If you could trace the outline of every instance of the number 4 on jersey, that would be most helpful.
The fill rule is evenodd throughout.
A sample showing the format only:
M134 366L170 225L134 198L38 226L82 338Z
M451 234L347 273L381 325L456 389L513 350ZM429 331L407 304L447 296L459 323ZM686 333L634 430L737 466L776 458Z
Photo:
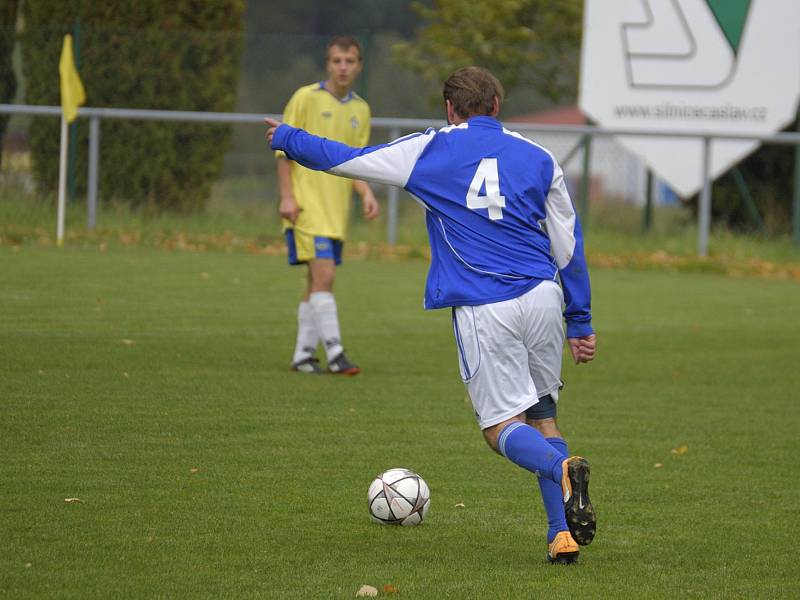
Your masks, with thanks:
M466 198L466 204L469 209L477 209L487 208L490 220L498 220L503 218L502 209L505 205L505 197L500 194L497 158L483 158L480 163L471 182ZM486 191L484 196L479 195L482 187Z

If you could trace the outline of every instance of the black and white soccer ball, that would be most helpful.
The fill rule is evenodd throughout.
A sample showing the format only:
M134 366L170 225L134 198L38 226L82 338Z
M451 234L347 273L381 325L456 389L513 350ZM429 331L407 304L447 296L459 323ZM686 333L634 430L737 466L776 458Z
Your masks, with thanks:
M391 525L414 526L422 522L426 515L430 506L430 490L424 479L413 471L403 468L393 468L382 473L374 479L368 490L368 502L369 512L372 520L379 523Z

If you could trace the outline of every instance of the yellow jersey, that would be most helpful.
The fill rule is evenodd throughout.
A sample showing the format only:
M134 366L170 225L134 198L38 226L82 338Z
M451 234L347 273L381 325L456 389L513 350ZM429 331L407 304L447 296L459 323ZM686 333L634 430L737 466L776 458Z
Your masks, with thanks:
M367 146L370 134L370 109L366 101L352 91L344 99L340 99L324 88L324 81L299 88L290 99L283 112L283 122L301 128L313 134L357 147ZM347 232L350 203L353 189L352 180L308 169L294 162L291 171L292 186L295 200L302 210L293 226L287 219L282 222L284 230L292 227L303 233L343 240ZM284 153L279 151L275 157L285 157Z

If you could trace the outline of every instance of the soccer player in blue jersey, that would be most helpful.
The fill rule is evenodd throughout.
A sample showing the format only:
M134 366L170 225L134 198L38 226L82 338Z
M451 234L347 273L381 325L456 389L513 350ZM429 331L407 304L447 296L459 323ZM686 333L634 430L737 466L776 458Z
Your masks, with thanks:
M588 496L589 466L585 458L570 455L556 422L565 320L567 343L576 364L593 360L597 343L591 323L590 288L580 224L565 186L563 172L549 151L521 135L505 129L497 119L503 96L502 86L490 72L477 66L455 71L445 82L443 93L449 127L409 135L388 144L362 148L348 147L267 118L267 138L274 149L284 151L287 157L307 167L337 175L403 187L424 206L432 256L425 291L425 308L451 307L460 373L474 407L477 420L489 447L516 464L536 474L548 519L547 559L565 564L577 560L581 545L589 545L595 534L596 516Z

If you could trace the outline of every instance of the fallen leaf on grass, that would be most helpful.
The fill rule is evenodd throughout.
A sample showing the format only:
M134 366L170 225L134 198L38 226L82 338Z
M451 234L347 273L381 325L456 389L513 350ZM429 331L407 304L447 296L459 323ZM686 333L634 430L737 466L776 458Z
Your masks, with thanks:
M82 503L83 501L82 499L75 497L68 497L70 498L66 498L63 500L67 503Z
M461 502L454 504L455 509L456 508L465 508L465 504Z
M356 594L356 597L377 597L379 591L375 587L368 585L362 585Z
M189 472L193 474L199 472L199 469L197 468L191 468Z
M139 242L141 238L140 234L137 232L130 233L119 233L119 240L122 245L128 246L133 245Z
M671 453L679 456L684 454L688 451L688 447L687 445L683 445L671 450Z
M654 468L662 468L663 466L663 464L661 463L655 463Z
M397 587L392 584L384 584L383 586L383 590L384 594L390 595L393 594L397 594L399 591Z

